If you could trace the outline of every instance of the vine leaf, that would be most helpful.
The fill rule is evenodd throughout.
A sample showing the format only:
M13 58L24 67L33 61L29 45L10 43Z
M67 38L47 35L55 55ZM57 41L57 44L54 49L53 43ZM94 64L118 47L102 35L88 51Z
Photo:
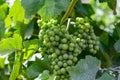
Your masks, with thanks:
M26 69L26 74L28 78L35 78L36 77L45 70L50 70L50 66L49 62L45 57L43 60L36 58L36 61L32 64Z
M119 53L120 51L120 38L114 45L115 50Z
M37 79L34 80L55 80L55 76L54 75L50 75L50 74L48 70L44 70L43 73L40 74Z
M42 6L38 12L41 16L43 19L47 19L55 17L61 13L62 11L66 11L66 10L68 7L70 3L70 0L45 0L45 4Z
M116 78L114 76L110 75L106 72L98 79L95 80L116 80Z
M112 0L108 1L108 6L113 10L113 14L117 14L116 9L117 0Z
M22 39L20 35L16 34L15 34L13 38L7 38L0 41L0 56L3 56L9 54L7 53L11 53L16 50L21 50L22 46Z
M6 18L5 21L5 26L8 27L12 27L10 26L14 24L15 26L17 22L23 22L24 16L24 10L22 6L21 7L21 3L20 0L16 0L14 3L14 4L10 9L9 13Z
M22 0L21 2L23 7L24 7L25 11L25 15L26 17L30 17L32 15L36 14L38 10L42 7L45 1L46 0L28 0L30 1L26 0Z
M3 36L4 38L5 27L4 26L4 22L2 21L0 21L0 41Z
M39 42L38 39L32 39L34 40L24 41L23 44L25 49L24 58L25 60L29 59L30 56L37 51Z
M86 58L85 59L81 59L77 64L76 66L68 69L68 71L70 75L72 80L95 80L96 73L98 70L100 66L100 62L97 58L90 56L86 56Z

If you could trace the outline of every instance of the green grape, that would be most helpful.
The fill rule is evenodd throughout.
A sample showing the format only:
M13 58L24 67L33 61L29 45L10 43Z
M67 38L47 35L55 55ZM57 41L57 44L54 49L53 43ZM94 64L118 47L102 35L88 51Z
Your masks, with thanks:
M68 60L67 63L68 65L72 65L73 64L72 60Z
M54 68L55 70L59 70L60 67L57 65L55 65Z
M64 64L60 61L58 63L59 68L60 67Z
M77 57L74 57L73 60L73 62L77 62L78 61Z
M63 43L67 43L67 39L65 38L60 41Z
M63 57L64 59L68 59L68 54L64 54Z
M63 63L63 67L67 67L67 63Z
M68 45L66 44L62 44L61 47L63 50L67 50L68 49Z
M65 74L66 73L66 69L65 68L61 68L61 74Z
M63 60L63 57L61 56L58 57L59 60Z
M71 53L69 56L69 59L73 59L73 55Z

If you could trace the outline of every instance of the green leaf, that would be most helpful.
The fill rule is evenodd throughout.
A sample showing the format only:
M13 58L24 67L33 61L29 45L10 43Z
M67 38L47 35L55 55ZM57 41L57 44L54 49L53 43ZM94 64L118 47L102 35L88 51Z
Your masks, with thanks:
M110 75L109 74L105 72L99 79L95 79L98 80L117 80L114 76Z
M112 0L108 1L108 6L113 10L113 14L117 14L116 10L117 0Z
M81 0L78 0L75 6L75 7L78 11L79 13L79 17L80 15L84 17L86 16L90 16L95 13L94 12L94 11L91 5L89 4L82 4Z
M14 3L14 5L10 8L9 15L8 13L6 20L5 18L5 23L6 27L9 27L14 24L15 26L17 22L23 22L24 16L24 10L22 6L21 5L21 4L20 0L16 0Z
M0 56L3 56L16 50L21 50L22 46L22 39L20 35L16 34L15 34L13 38L7 38L0 41Z
M31 57L31 55L35 53L37 51L39 42L38 39L34 39L32 40L26 41L23 43L25 51L24 56L25 61L26 60L30 57Z
M68 71L70 75L72 80L95 80L96 73L98 70L100 66L100 62L97 58L90 56L86 56L86 58L84 59L80 59L80 60L75 67L69 68Z
M33 18L28 24L26 29L25 38L26 39L30 39L34 31L34 25L36 20Z
M30 1L26 0L22 0L21 2L23 7L24 7L25 11L25 15L26 17L30 17L32 15L36 14L39 9L43 6L45 0L28 0Z
M120 51L120 38L114 45L115 50L119 53Z
M79 12L82 16L84 16L88 15L87 11L86 10L82 4L81 1L82 0L78 0L75 6L75 7Z
M0 5L4 3L5 3L6 0L0 0Z
M55 17L61 13L62 11L66 11L67 7L68 8L70 1L71 0L45 0L45 4L42 6L38 12L43 19L47 19Z
M5 66L4 61L5 63L5 58L0 58L0 68L4 68Z
M49 71L48 70L44 70L42 74L39 75L39 79L44 80L48 80L49 76Z
M35 78L36 77L45 70L50 70L50 62L49 61L45 59L41 60L40 59L36 59L36 61L31 65L27 68L26 73L28 78Z
M117 23L115 26L114 33L113 31L112 37L116 40L118 40L120 37L120 25L119 27L120 23Z
M4 23L3 21L2 21L0 21L0 41L2 37L3 39L5 30Z
M8 4L4 3L6 4L1 5L0 8L0 20L4 20L7 14L8 10Z
M48 70L44 70L43 73L40 74L37 79L34 80L56 80L54 75L50 75Z

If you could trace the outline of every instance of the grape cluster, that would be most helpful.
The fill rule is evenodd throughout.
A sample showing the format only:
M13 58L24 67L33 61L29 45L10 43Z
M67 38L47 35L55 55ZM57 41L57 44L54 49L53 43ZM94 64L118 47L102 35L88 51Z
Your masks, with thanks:
M78 55L85 49L88 48L91 53L96 53L99 48L98 45L98 41L95 35L92 27L87 22L85 23L83 18L76 18L76 22L73 26L75 30L76 31L72 33L71 34L69 30L67 30L65 25L63 25L57 24L57 21L52 19L48 22L42 21L44 20L40 20L39 19L38 24L41 28L39 35L40 41L40 52L48 54L48 58L49 58L51 65L52 70L53 68L53 73L61 80L69 80L69 76L67 70L69 67L73 66L77 63L78 59Z
M75 31L74 34L75 35L77 36L78 34L78 36L81 40L82 41L84 42L84 45L81 44L80 46L84 48L82 49L88 49L89 51L90 52L94 54L97 53L98 49L99 51L99 43L98 39L94 33L93 27L86 21L82 18L78 18L80 17L76 18L76 24L73 26L79 31Z

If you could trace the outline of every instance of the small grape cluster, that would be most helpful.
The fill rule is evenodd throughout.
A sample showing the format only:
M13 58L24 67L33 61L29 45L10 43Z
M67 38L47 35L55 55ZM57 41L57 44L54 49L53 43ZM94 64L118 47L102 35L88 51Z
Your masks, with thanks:
M40 20L39 19L38 24L41 28L39 35L40 43L40 52L43 53L47 53L51 64L51 68L53 69L53 73L61 80L69 80L69 76L67 70L69 67L73 66L77 63L78 59L78 55L85 49L88 48L91 53L96 53L99 48L98 45L98 41L94 33L93 28L88 24L90 23L84 23L83 18L76 18L76 23L72 26L77 30L73 33L69 33L71 32L65 28L67 27L64 25L57 24L57 21L53 19L52 19L48 22L42 21L44 20Z
M99 51L99 43L98 39L95 34L92 26L86 21L82 18L77 17L76 20L76 25L75 23L74 28L76 31L74 33L75 36L79 37L84 44L84 45L80 43L78 43L80 47L84 48L82 49L84 50L85 49L90 50L88 51L94 54L97 53L98 49Z

